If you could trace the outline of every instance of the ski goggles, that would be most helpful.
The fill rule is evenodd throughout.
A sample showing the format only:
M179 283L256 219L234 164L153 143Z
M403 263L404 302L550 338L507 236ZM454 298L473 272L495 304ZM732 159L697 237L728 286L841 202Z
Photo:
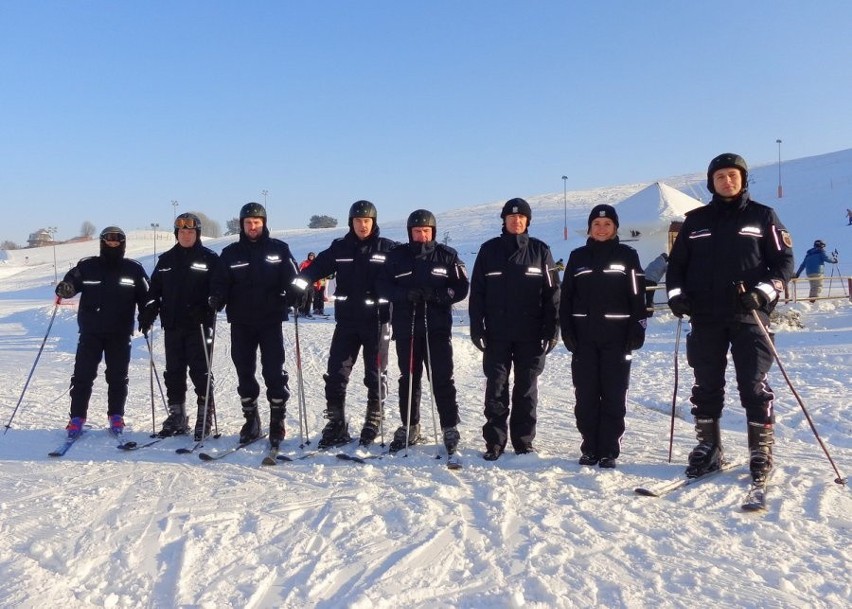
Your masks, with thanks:
M192 218L176 218L174 226L177 229L194 229L198 228L198 223L196 219Z
M103 241L123 243L125 240L125 235L120 232L109 232L101 235L101 238Z

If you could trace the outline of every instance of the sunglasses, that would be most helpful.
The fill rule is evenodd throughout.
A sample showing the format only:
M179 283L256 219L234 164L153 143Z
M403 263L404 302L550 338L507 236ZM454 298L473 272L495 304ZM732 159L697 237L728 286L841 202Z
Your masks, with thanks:
M125 237L122 233L114 232L110 232L104 234L100 237L105 241L120 242L125 242Z
M177 218L174 225L176 229L194 229L198 228L198 222L193 218Z

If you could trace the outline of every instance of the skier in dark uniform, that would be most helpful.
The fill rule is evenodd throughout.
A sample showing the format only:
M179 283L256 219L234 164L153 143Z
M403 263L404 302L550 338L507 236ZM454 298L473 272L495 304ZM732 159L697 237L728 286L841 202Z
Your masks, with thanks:
M389 336L388 323L390 316L389 303L379 301L375 282L384 267L387 253L398 243L379 236L376 207L369 201L361 200L354 203L349 210L349 231L344 237L335 239L327 249L319 253L293 285L307 298L312 288L310 284L335 273L336 285L334 305L336 324L330 348L327 370L325 377L326 417L328 421L323 430L318 446L324 448L341 445L351 441L345 416L345 401L347 385L359 351L363 348L365 375L364 382L367 388L367 413L360 437L361 444L367 446L373 442L378 433L382 417L382 402L387 395L386 376Z
M284 366L283 322L287 320L287 288L297 274L297 264L287 244L269 236L266 210L260 203L249 202L240 209L240 239L223 249L218 266L212 278L208 303L216 312L226 306L227 318L231 326L231 355L238 377L238 392L246 421L240 431L240 442L248 442L261 436L261 425L257 401L261 389L255 377L257 352L259 348L262 374L266 387L266 396L270 404L270 421L269 442L272 447L278 447L285 434L286 401L289 397L288 376Z
M617 233L619 224L617 212L611 205L598 205L592 209L588 219L588 239L585 245L571 252L562 283L559 315L563 342L572 355L572 377L575 390L575 419L582 438L580 465L614 468L620 453L621 439L625 431L626 395L628 390L632 352L644 345L646 317L644 276L636 250L620 242Z
M215 314L208 305L211 277L219 262L218 255L201 244L201 222L194 213L182 213L174 221L174 232L177 242L172 248L160 255L151 277L151 285L146 306L139 314L139 329L146 337L158 314L164 331L166 366L164 373L169 413L158 436L165 437L189 433L189 425L185 402L187 390L187 368L196 394L197 413L194 430L195 441L199 441L210 433L214 411L212 376L209 380L210 393L207 397L208 379L208 359L212 356Z
M496 460L502 454L509 438L517 455L534 452L533 441L536 434L537 380L544 368L546 356L558 342L559 279L550 249L544 242L529 236L528 229L531 219L531 208L524 199L517 198L506 201L501 214L503 224L502 235L482 244L476 259L471 279L469 306L471 340L483 354L483 370L487 378L485 401L483 435L486 445L485 460ZM509 378L514 365L514 378L510 407Z
M379 295L392 303L392 326L400 372L399 389L399 406L402 425L395 433L389 449L394 452L421 441L420 424L421 383L424 360L432 368L426 371L430 378L447 454L454 454L460 438L457 426L459 421L453 370L453 355L451 341L452 319L452 304L463 300L468 294L469 284L464 265L454 249L436 242L436 219L430 211L422 209L410 213L407 222L409 243L399 245L390 252L379 285ZM408 408L409 392L411 392L411 414Z
M94 380L102 357L105 363L105 378L108 386L107 399L107 413L110 430L117 435L123 433L124 423L123 417L128 390L128 373L135 312L146 304L149 285L148 276L138 262L125 258L126 238L125 232L115 226L109 226L100 233L100 255L81 259L57 285L55 291L60 298L67 299L81 293L78 314L79 337L70 392L71 399L70 420L66 428L70 439L79 436L85 423Z
M792 239L773 209L751 199L748 190L748 169L743 157L726 152L710 161L707 173L707 187L713 195L710 204L688 212L671 251L666 280L670 309L677 317L690 316L691 330L687 338L687 358L695 376L691 399L699 444L690 452L686 476L696 477L720 467L723 455L719 422L724 404L725 372L729 347L733 359L740 399L747 417L751 475L757 483L765 480L772 468L772 449L774 442L774 394L766 379L773 360L773 354L754 318L755 311L763 325L768 327L770 314L793 274Z

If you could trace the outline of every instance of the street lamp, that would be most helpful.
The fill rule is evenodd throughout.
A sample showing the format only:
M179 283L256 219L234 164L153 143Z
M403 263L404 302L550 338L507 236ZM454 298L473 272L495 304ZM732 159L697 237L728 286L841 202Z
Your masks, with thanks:
M160 225L157 223L151 223L151 227L153 232L154 242L153 248L154 254L155 258L156 256L156 247L157 231Z
M779 199L782 198L783 194L781 179L781 148L782 140L777 138L776 142L778 146L778 183L777 196Z
M264 208L266 208L267 204L267 197L269 193L268 190L265 189L261 191L261 193L264 198Z
M176 221L176 210L180 203L176 200L171 200L171 205L172 205L174 209L173 214L173 223L175 219Z
M54 269L55 279L54 284L58 284L58 274L57 267L56 250L56 246L55 235L58 227L51 226L46 229L49 234L50 233L53 250Z
M563 175L562 177L563 183L563 195L564 217L564 240L568 240L567 217L567 176Z

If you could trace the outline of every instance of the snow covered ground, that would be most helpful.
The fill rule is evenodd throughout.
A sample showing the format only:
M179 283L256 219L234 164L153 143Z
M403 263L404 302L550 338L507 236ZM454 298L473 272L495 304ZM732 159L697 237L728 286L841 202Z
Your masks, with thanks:
M680 384L672 464L666 463L673 383L676 318L661 310L650 320L647 344L634 360L626 435L618 470L608 471L577 466L579 438L573 423L570 355L560 345L549 358L542 379L537 455L506 455L493 464L480 459L483 382L480 355L471 344L463 306L453 336L462 420L464 470L448 472L433 443L364 465L343 462L326 453L274 467L261 467L261 444L211 464L174 450L193 444L187 438L172 438L136 452L120 452L105 430L105 385L99 377L88 414L93 427L63 459L46 456L63 439L68 407L67 390L76 343L74 303L61 305L35 373L9 431L0 438L0 604L4 607L250 607L254 608L529 607L848 607L852 598L852 498L848 487L834 484L835 475L777 368L770 375L778 397L777 471L766 514L743 513L738 509L749 479L744 467L660 500L635 496L633 488L679 477L694 438L686 401L692 378L680 345ZM784 305L781 310L800 312L804 328L778 327L776 342L783 363L841 472L852 471L852 303L842 300ZM5 252L0 264L0 416L4 425L13 412L53 312L54 248ZM785 200L774 200L774 168L755 169L754 197L775 206L796 239L797 264L815 237L843 250L851 243L841 213L852 199L852 154L845 152L791 162L785 174ZM314 446L323 421L322 379L333 321L302 321L300 329L310 437ZM240 418L227 322L220 320L214 357L221 437L203 448L212 453L235 444ZM479 243L498 232L500 202L440 215L438 227L471 265ZM127 416L129 438L144 442L152 429L148 350L142 336L134 337ZM578 235L562 242L562 192L533 198L532 233L550 242L558 259L582 242ZM571 230L584 226L587 211L598 202L618 202L645 185L632 185L568 194ZM734 396L729 397L722 428L729 457L746 458L745 420ZM281 232L299 256L324 248L338 230ZM350 384L348 411L356 434L364 413L365 391L357 368ZM127 253L153 268L151 232L131 233ZM59 276L81 256L95 253L93 243L56 247ZM287 453L301 454L295 398L288 416ZM387 435L398 425L396 371L392 365ZM380 223L385 236L402 239L404 218ZM666 180L688 193L704 180L699 175ZM285 325L289 370L295 379L293 324ZM156 332L153 352L158 371L164 367L162 333ZM428 392L424 391L424 428L433 435ZM164 415L158 392L154 399L158 428ZM162 233L157 252L171 245L170 235ZM209 243L219 251L228 238ZM832 293L843 291L835 279Z

